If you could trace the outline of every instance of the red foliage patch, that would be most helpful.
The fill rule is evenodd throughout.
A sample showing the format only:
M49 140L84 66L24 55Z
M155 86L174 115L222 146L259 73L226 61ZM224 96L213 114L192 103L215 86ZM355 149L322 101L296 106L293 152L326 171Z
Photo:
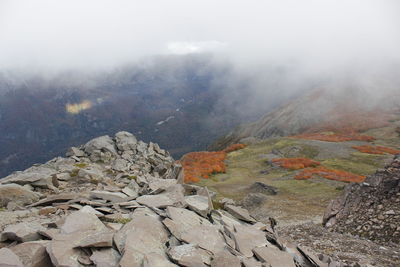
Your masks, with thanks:
M373 137L356 133L341 134L337 133L333 134L315 133L305 133L307 134L302 134L294 136L291 137L296 138L312 140L316 140L332 142L357 141L365 141L370 142L375 140L375 138Z
M234 144L232 145L231 145L223 150L224 152L228 153L238 150L245 148L247 146L244 144Z
M368 145L364 145L362 146L353 146L353 148L363 153L374 154L384 154L386 153L396 155L396 154L400 154L400 150L398 150L382 146L374 146Z
M328 169L322 166L320 167L307 169L302 171L295 176L295 179L300 180L311 179L314 175L322 177L327 179L345 182L362 182L364 181L366 177L343 171L339 170L332 169Z
M320 165L320 162L315 161L307 158L276 158L278 159L273 159L272 162L280 166L280 167L288 169L293 170L303 169L309 167L316 167Z
M212 152L193 152L186 154L181 158L180 163L182 164L184 171L184 182L198 182L202 178L208 179L210 174L219 173L223 173L226 171L226 167L224 161L226 159L227 153L241 149L247 145L241 144L234 144L222 151Z

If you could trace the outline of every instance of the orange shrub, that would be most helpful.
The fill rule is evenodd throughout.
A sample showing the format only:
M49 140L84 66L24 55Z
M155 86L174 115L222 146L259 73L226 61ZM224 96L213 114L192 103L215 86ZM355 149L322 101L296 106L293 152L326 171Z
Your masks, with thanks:
M180 161L184 169L185 178L184 176L185 182L198 182L202 178L209 178L209 175L215 173L221 173L225 172L225 166L224 161L226 157L226 153L222 151L217 152L192 152L184 155Z
M306 158L276 158L278 159L273 159L272 162L280 166L280 167L288 169L293 170L303 169L309 167L315 167L319 165L320 165L320 163L316 161Z
M245 148L247 146L244 144L233 144L223 150L224 152L228 153L238 150Z
M302 171L295 176L295 179L300 180L311 179L314 175L322 177L327 179L345 182L362 182L365 180L365 176L362 176L347 172L339 170L332 169L328 169L322 166L320 167L307 169Z
M386 153L396 155L396 154L400 154L400 150L398 150L382 146L374 146L368 145L364 145L362 146L353 146L353 148L363 153L374 154L384 154Z
M184 171L184 179L185 183L190 182L198 182L202 178L208 179L210 175L216 173L223 173L226 171L226 167L224 161L226 159L227 153L241 149L247 146L243 144L233 144L227 148L222 151L212 152L193 152L186 154L181 158L180 163L182 164Z
M370 136L358 134L357 133L341 134L337 133L333 134L315 133L309 133L307 134L302 134L294 136L291 137L296 138L312 140L316 140L332 142L356 141L365 141L370 142L375 140L375 138Z

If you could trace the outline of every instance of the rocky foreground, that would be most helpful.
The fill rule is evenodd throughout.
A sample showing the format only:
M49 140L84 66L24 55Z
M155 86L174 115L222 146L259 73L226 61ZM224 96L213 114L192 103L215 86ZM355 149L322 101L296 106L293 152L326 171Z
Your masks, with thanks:
M316 256L302 248L284 241L274 231L275 221L271 218L271 224L266 225L253 219L246 210L226 200L217 204L224 209L214 210L212 200L213 194L203 187L182 184L183 178L182 168L163 150L153 143L147 144L137 140L131 133L119 132L112 138L103 135L78 148L74 147L69 150L66 158L56 158L42 165L32 167L22 172L17 172L1 180L0 189L0 205L4 208L0 213L0 266L28 266L32 267L49 266L145 266L149 267L166 266L274 266L278 267L293 266L349 266L322 255Z

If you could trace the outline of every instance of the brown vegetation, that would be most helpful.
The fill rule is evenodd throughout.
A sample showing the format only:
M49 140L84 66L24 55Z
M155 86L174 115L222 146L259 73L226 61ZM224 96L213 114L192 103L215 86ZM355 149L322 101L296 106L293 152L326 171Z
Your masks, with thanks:
M298 135L292 137L294 138L298 138L302 139L315 140L325 141L332 142L356 141L365 141L370 142L375 140L375 138L370 136L358 134L359 133L349 133L345 134L335 133L304 133L306 134L302 134Z
M306 158L276 158L278 159L273 159L272 162L278 165L283 168L287 169L294 170L302 169L310 167L316 167L320 165L320 163L316 161Z
M322 177L327 179L345 182L362 182L365 180L365 176L362 176L347 172L339 170L331 169L327 169L326 167L320 166L321 167L307 169L302 171L295 176L295 179L300 180L311 179L314 175Z
M198 182L202 178L208 179L210 175L216 173L225 173L226 167L224 161L226 159L227 153L241 149L247 145L241 144L234 144L222 151L210 152L193 152L186 154L181 158L180 163L182 164L184 171L184 179L185 183L192 182Z

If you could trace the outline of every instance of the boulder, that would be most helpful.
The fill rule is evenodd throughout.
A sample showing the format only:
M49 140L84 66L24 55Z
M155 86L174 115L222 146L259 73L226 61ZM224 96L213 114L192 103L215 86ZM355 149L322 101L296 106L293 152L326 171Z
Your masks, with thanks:
M38 241L34 242L26 242L15 246L10 249L14 252L19 258L24 266L29 267L36 267L51 266L51 261L46 251L46 246L49 241ZM1 264L0 262L0 266L2 266Z
M286 253L275 248L265 247L257 247L253 249L253 251L255 255L259 260L263 262L267 262L271 267L296 267L292 256L288 253Z
M22 262L18 256L11 250L7 248L1 248L0 251L0 266L5 267L24 267L23 263Z
M96 266L101 267L120 267L119 262L121 257L119 253L115 249L111 248L107 248L105 249L101 249L93 250L93 253L90 259Z
M100 221L96 215L89 213L78 211L76 211L67 216L64 223L61 227L60 229L62 234L67 234L75 232L80 232L92 230L95 231L102 231L106 230L106 228L104 224Z
M235 249L240 252L247 257L253 257L253 250L255 247L266 246L268 243L265 233L253 227L244 225L234 225L233 230L226 227L225 230L230 238L234 239L235 245Z
M246 222L256 222L254 218L252 218L247 210L237 206L229 205L225 205L224 208L227 211L236 218Z
M172 247L168 252L169 257L179 264L185 266L193 267L197 267L210 265L211 261L211 254L208 252L192 244L185 244L180 246Z
M128 132L124 131L122 131L115 134L116 145L119 150L122 151L132 150L136 150L137 144L138 143L136 137L132 134Z
M112 159L118 156L113 140L107 135L90 140L88 143L87 142L84 146L84 151L88 154L91 161L94 162L108 162Z
M41 237L38 232L40 231L44 231L45 229L42 225L37 222L24 222L16 224L7 226L4 230L1 235L1 240L8 240L20 242L25 242L39 240Z
M239 258L233 255L229 252L225 250L224 250L215 254L211 262L211 267L241 267L241 262Z
M84 157L85 155L84 151L83 151L80 149L75 147L71 147L67 150L66 155L68 157L73 157L71 156L78 157Z
M12 183L22 185L29 184L34 187L38 187L42 188L53 189L58 186L58 182L54 175L58 172L53 169L49 168L45 166L34 166L22 172L16 172L0 180L0 184L8 184Z
M100 199L107 200L111 202L116 203L126 201L126 199L129 197L125 194L120 192L116 192L100 191L95 190L90 192L90 197L93 199Z
M189 209L190 209L194 211L200 215L204 217L208 217L207 216L213 208L210 206L209 199L206 197L204 196L194 195L192 196L187 196L185 197L185 201L187 204Z
M18 205L24 205L31 204L39 200L39 198L37 194L26 188L22 186L15 184L0 184L0 207L6 207L8 203L12 202Z

